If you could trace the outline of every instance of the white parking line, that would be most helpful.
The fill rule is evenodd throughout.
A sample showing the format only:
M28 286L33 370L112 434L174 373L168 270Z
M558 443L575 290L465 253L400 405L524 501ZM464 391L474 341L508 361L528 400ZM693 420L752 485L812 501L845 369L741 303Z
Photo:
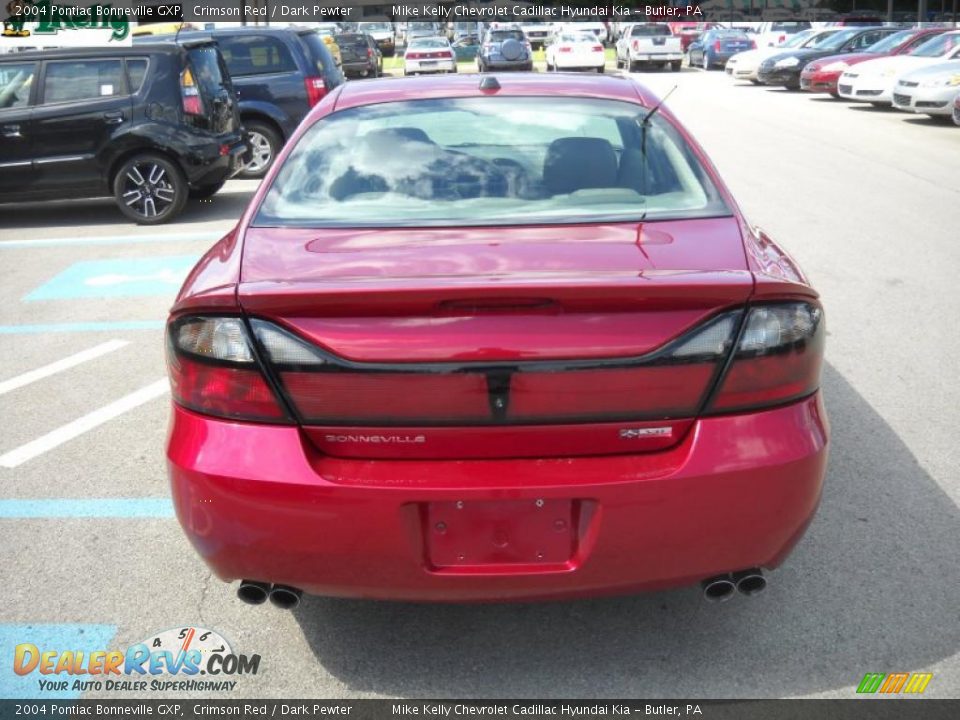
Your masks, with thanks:
M48 433L5 454L0 457L0 467L14 468L57 447L102 424L126 412L167 393L169 389L169 381L164 378L153 383Z
M24 386L104 355L128 345L130 341L122 340L112 340L61 359L42 367L27 372L0 383L0 396Z

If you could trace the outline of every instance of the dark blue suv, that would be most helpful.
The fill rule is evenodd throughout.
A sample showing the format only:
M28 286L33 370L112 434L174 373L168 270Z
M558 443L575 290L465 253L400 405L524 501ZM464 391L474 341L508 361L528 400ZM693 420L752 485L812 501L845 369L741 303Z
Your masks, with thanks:
M240 115L252 149L249 162L239 176L258 179L265 174L285 142L313 105L334 88L344 82L344 76L320 35L310 28L239 27L193 32L181 32L177 39L180 43L193 41L200 37L212 38L218 44L238 94ZM174 40L174 36L152 36L144 41Z

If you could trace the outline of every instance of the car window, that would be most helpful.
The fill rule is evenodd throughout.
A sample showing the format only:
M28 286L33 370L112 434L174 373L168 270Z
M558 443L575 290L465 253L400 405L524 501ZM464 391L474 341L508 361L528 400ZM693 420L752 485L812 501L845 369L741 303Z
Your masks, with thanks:
M53 61L47 63L43 85L43 103L48 104L116 96L126 94L122 59L93 59L87 60Z
M409 48L445 48L449 47L449 43L445 39L439 38L426 38L424 39L417 39L409 44Z
M668 36L672 34L668 26L664 24L638 24L633 26L630 33L631 37L654 36Z
M229 36L217 39L231 75L240 76L296 71L296 65L286 45L277 38L265 36Z
M449 98L375 104L339 111L317 122L302 136L269 190L257 214L257 225L352 226L437 225L441 226L632 220L648 217L700 217L730 214L698 160L669 120L657 114L644 123L648 110L631 103L587 98L490 97L486 98Z
M0 65L0 110L27 107L36 72L36 63L17 63Z
M365 48L367 47L367 41L366 36L358 34L344 34L336 36L335 39L339 47L344 48L344 47Z
M875 39L873 44L869 46L868 50L872 53L886 53L898 47L912 36L915 31L909 30L904 30L892 33L880 38Z
M145 79L148 65L148 60L145 58L126 58L126 65L128 84L131 94L136 94L141 88Z

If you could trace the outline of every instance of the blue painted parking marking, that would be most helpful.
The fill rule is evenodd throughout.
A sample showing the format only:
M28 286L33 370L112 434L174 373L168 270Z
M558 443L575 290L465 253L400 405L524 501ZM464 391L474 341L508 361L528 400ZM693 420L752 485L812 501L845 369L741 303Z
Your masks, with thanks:
M63 499L0 499L0 519L32 519L107 518L120 519L143 518L168 519L175 517L172 501L167 498L103 498L91 499L65 498Z
M148 320L146 321L115 321L64 323L10 325L0 325L0 335L33 334L39 334L69 332L108 332L138 330L149 330L162 329L165 321L159 320Z
M82 261L74 264L27 295L24 301L163 295L171 295L176 293L189 271L198 260L197 254L150 258L130 258Z
M83 691L71 689L75 678L89 679L89 676L72 676L66 673L42 675L38 669L28 674L20 675L13 671L16 645L30 643L41 652L54 650L60 653L67 651L82 651L86 657L92 652L109 650L117 631L116 625L96 624L0 624L0 647L2 651L0 658L0 698L11 699L43 698L48 699L77 699ZM52 681L67 681L67 690L40 690L40 679Z
M201 241L210 242L218 240L227 234L228 230L221 231L186 233L171 232L166 234L148 235L128 235L89 237L30 238L0 241L0 249L36 248L81 245L96 245L135 244L165 242L186 242Z

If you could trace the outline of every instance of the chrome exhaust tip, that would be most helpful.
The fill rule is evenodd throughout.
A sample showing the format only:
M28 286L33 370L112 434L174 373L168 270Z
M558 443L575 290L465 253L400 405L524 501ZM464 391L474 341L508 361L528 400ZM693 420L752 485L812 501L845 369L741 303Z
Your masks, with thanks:
M762 570L758 568L746 570L734 574L734 580L737 590L742 594L748 596L754 596L760 594L766 589L767 581L763 574Z
M237 591L237 597L246 604L255 605L263 604L267 599L272 585L268 583L250 580L242 580Z
M732 598L737 587L730 576L719 576L702 581L703 594L704 598L711 602L724 602Z
M275 606L281 609L294 609L300 604L302 592L300 589L294 587L282 585L275 585L269 595L270 602Z

